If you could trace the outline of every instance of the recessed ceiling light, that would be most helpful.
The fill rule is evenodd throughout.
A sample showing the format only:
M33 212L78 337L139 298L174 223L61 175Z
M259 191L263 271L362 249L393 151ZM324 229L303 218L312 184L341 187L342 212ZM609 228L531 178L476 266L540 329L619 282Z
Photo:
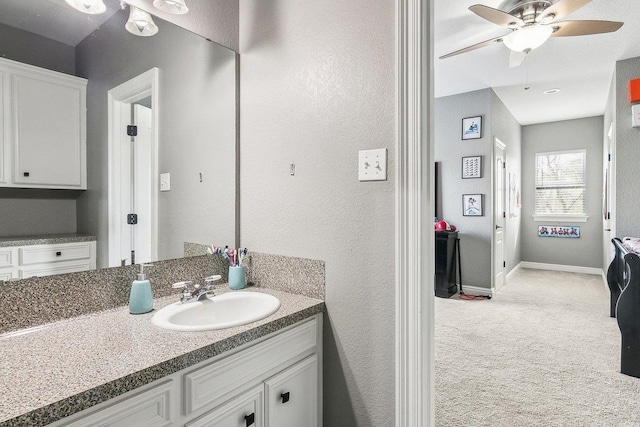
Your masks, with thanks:
M546 95L550 95L555 94L561 91L557 88L553 88L551 89L545 90L543 93Z

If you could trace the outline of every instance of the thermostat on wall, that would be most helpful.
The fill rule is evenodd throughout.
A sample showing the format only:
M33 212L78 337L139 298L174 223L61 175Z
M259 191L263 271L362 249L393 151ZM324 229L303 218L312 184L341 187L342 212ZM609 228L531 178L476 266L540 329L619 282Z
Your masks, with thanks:
M632 108L632 127L640 127L640 104L633 104L631 110Z

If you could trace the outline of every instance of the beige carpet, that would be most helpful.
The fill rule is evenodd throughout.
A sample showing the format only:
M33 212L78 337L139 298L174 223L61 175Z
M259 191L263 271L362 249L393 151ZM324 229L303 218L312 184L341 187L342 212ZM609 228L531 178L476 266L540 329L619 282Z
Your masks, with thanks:
M540 426L569 426L640 427L640 379L620 374L620 334L615 319L608 317L608 294L600 276L522 269L516 272L492 300L478 301L436 298L435 306L436 378L436 427L491 426L527 427Z

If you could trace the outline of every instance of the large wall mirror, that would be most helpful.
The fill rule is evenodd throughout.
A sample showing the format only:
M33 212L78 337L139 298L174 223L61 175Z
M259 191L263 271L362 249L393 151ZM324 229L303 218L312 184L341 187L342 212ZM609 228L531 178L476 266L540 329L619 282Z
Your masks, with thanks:
M234 246L236 238L237 172L237 91L236 52L153 16L159 32L151 37L134 36L125 29L130 10L118 0L103 0L108 9L103 15L87 15L73 9L63 0L1 0L0 5L0 57L81 77L87 79L87 191L41 190L8 188L0 189L0 237L78 233L97 236L97 268L116 266L109 258L110 190L110 145L109 92L155 68L157 74L156 100L149 96L129 101L137 111L155 107L157 145L156 170L152 180L157 182L155 195L157 207L157 246L154 257L160 260L182 257L185 242ZM160 191L160 174L170 174L170 191Z

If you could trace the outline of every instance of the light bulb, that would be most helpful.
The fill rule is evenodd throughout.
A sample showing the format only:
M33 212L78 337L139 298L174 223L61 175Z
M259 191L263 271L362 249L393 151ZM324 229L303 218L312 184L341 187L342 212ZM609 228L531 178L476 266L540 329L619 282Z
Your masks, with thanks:
M106 12L106 6L102 0L65 0L66 3L75 9L84 13L89 14L100 14Z
M158 27L154 22L150 14L134 6L130 6L130 15L125 27L129 32L135 35L146 37L155 35L158 31Z
M153 5L157 8L165 12L178 15L182 14L186 14L189 10L186 5L184 0L154 0Z
M553 32L553 28L551 26L539 25L531 25L515 31L503 38L504 44L510 49L515 51L522 52L535 49L540 46L550 37Z

